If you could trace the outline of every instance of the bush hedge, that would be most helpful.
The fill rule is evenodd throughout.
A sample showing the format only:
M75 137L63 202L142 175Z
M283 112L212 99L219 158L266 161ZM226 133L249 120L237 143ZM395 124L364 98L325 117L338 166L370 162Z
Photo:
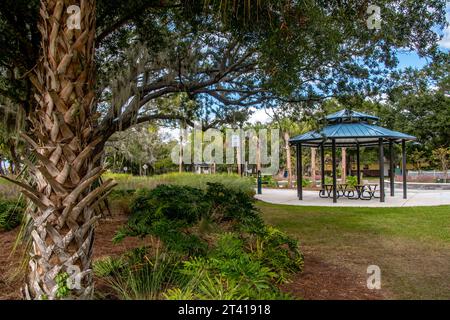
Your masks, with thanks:
M254 203L253 197L247 193L229 188L219 183L208 183L206 189L175 185L161 185L152 190L139 190L135 195L131 204L131 213L127 225L116 234L114 240L119 241L126 237L144 237L149 235L160 240L151 242L158 247L148 247L134 250L130 257L130 253L120 258L109 258L98 262L93 266L97 274L107 280L118 296L123 299L149 297L156 299L279 299L292 298L278 290L277 284L287 281L292 273L302 271L303 259L296 240L275 228L265 225ZM155 275L148 272L151 268L155 268L160 255L171 261L170 266L164 263L164 268L169 268L171 275L170 279L159 277L155 280ZM153 279L149 285L149 277Z

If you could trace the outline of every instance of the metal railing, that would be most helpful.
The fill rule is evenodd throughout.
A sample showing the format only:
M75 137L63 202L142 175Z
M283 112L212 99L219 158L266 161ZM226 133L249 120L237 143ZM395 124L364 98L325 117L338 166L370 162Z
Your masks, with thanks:
M408 176L415 177L423 176L430 177L441 178L445 178L446 175L444 171L431 170L423 171L414 171L408 170L407 173ZM450 176L450 171L449 174Z

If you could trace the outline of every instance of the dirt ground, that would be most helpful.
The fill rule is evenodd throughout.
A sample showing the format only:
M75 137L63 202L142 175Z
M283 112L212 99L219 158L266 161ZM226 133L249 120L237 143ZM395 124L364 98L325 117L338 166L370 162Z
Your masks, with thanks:
M303 272L294 276L290 282L282 285L282 289L301 299L308 300L378 300L389 299L390 294L386 291L370 290L366 288L366 279L358 275L343 267L327 263L315 255L311 252L304 252L304 268Z
M326 263L316 256L308 250L305 254L305 267L303 272L293 276L291 282L283 285L282 289L301 299L310 300L341 300L384 299L388 297L384 294L376 291L367 290L364 279L357 276L347 269ZM0 299L21 299L20 293L21 279L11 280L11 276L20 264L20 253L10 254L18 231L17 229L9 232L0 232ZM96 232L94 248L94 258L99 258L105 256L118 255L129 249L144 244L141 240L128 238L118 245L113 244L111 240L117 229L124 224L126 218L122 215L115 215L114 217L102 221Z

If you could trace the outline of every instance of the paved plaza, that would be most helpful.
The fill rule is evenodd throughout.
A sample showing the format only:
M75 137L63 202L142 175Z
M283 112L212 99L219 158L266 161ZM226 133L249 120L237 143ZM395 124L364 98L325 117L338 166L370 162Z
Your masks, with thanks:
M338 198L337 203L334 204L332 198L320 198L317 191L303 190L303 200L298 200L297 195L297 191L293 189L277 189L263 188L261 195L255 195L256 198L265 202L277 204L281 204L303 206L327 206L356 207L402 207L427 206L450 205L450 190L408 190L408 199L403 199L402 191L397 189L394 198L390 196L389 190L386 190L385 202L381 203L379 199L365 200L352 200L344 197Z

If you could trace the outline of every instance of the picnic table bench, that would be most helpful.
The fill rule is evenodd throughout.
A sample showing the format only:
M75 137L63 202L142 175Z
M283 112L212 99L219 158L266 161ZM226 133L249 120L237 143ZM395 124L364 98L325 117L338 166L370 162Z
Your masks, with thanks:
M338 198L341 197L345 197L352 200L358 200L356 199L366 200L370 200L373 198L380 198L374 194L377 190L378 184L360 184L353 187L349 187L349 185L344 183L345 184L337 184L337 188L336 193ZM331 198L333 191L333 184L324 184L319 192L319 198Z

